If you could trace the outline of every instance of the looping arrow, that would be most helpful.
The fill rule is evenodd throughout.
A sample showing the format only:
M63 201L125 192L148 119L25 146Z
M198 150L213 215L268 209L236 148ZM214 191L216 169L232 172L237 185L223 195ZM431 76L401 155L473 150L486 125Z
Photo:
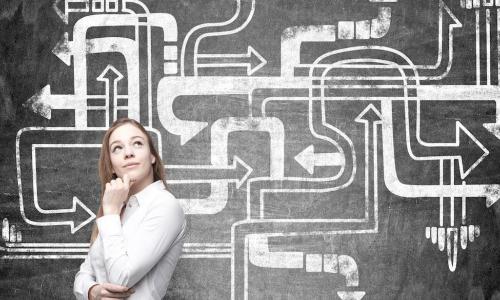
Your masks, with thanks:
M455 142L426 142L421 139L421 113L420 100L417 100L416 107L416 120L411 121L409 113L409 101L405 99L405 122L407 127L406 132L407 145L411 156L418 160L430 160L453 159L458 159L460 174L462 179L466 178L484 159L490 153L482 144L460 121L456 121L455 132ZM411 135L410 128L415 128L415 138Z
M17 135L16 140L16 161L19 195L20 211L26 223L37 226L63 226L70 225L71 233L73 234L91 222L97 216L77 197L73 195L71 208L53 209L45 209L40 206L38 196L36 147L50 147L54 148L67 147L69 144L36 144L30 143L26 148L26 141L30 141L34 134L38 134L38 139L47 129L40 127L29 127L20 130ZM91 144L82 146L91 147L99 147L100 144ZM32 182L32 190L23 188L30 185L26 182ZM31 151L21 151L21 148L26 149L31 149ZM82 147L79 144L70 146Z
M438 38L438 56L435 64L431 65L416 65L415 67L421 71L424 70L435 70L439 68L443 63L443 59L444 53L443 49L445 48L446 42L448 47L446 56L448 59L446 67L448 73L450 67L452 63L453 57L453 32L455 28L462 28L462 24L459 20L453 13L449 7L445 4L443 0L439 0L439 18L438 23L439 29ZM448 24L447 37L446 39L443 33L446 24ZM430 75L428 79L434 79Z

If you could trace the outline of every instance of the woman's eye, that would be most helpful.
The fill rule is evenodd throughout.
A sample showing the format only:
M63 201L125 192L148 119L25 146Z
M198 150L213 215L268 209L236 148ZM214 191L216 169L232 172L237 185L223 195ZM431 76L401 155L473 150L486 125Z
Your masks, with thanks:
M115 146L112 150L113 153L117 152L116 151L121 149L123 147L119 146Z
M134 145L138 146L138 147L143 145L143 143L139 141L135 141L137 142L134 142Z

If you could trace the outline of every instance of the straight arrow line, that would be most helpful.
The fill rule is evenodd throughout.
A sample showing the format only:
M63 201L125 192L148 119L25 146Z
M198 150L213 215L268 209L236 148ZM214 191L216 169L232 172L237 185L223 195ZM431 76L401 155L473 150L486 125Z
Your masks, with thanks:
M197 54L198 58L210 58L214 59L225 58L248 58L250 57L249 53L241 53L239 54Z
M170 179L166 182L175 183L195 183L218 182L223 181L236 183L236 188L239 189L253 171L253 169L241 159L237 156L233 156L233 164L226 166L202 165L165 165L164 167L167 171L168 169L175 170L209 170L213 171L228 170L232 170L236 171L239 163L246 171L242 178L229 178L217 179L213 178L199 179L186 179L182 180Z
M251 66L249 62L245 63L240 63L234 62L228 63L202 63L198 64L198 68L207 68L226 67L244 67L248 69Z
M480 85L480 63L481 65L480 58L480 12L479 10L475 10L475 28L476 48L476 85Z
M314 153L314 165L319 166L340 166L345 164L345 162L344 155L340 153Z

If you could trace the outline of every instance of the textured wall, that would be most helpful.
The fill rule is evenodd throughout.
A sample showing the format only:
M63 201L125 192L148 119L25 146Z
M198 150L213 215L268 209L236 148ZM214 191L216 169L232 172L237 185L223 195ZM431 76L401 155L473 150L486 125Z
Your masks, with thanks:
M178 0L159 1L95 0L38 1L10 1L0 6L0 219L3 227L0 242L0 298L71 298L74 275L88 250L88 239L98 206L99 184L96 168L100 144L105 129L119 116L133 117L147 127L161 151L171 192L181 201L187 215L190 232L166 296L176 299L500 299L499 239L500 157L500 48L499 43L500 1L453 0Z

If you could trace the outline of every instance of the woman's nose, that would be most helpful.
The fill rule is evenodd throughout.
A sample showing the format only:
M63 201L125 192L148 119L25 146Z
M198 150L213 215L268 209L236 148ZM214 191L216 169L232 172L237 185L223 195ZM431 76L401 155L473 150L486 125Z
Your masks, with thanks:
M125 150L124 152L126 157L130 157L135 155L134 154L133 147L131 146L126 146L124 150Z

